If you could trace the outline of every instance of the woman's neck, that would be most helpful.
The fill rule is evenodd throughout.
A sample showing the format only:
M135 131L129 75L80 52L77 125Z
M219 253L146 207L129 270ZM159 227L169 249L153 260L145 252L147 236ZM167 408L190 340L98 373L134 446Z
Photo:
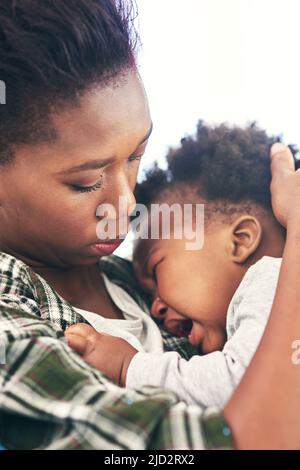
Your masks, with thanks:
M51 267L41 267L31 266L34 272L35 272L45 279L48 283L50 285L61 294L64 298L68 299L72 298L75 299L84 293L85 296L99 288L99 284L101 279L99 267L95 264L91 265L74 267L66 269L63 269Z
M114 319L124 319L123 314L110 297L108 293L100 270L97 264L86 266L82 266L66 270L55 270L47 268L34 269L34 271L45 279L51 287L55 289L59 295L72 305L72 306L97 313L104 317Z

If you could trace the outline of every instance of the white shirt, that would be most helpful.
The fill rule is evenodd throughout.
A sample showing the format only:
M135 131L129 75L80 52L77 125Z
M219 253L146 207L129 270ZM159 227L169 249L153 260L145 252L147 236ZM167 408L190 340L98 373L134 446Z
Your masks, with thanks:
M125 319L113 319L102 317L99 313L92 312L75 307L73 307L77 312L89 322L91 326L99 332L103 332L115 336L125 339L129 343L140 352L163 353L163 340L159 328L150 316L146 314L134 300L130 296L125 290L111 282L104 273L99 273L103 278L108 293L114 303L122 312Z

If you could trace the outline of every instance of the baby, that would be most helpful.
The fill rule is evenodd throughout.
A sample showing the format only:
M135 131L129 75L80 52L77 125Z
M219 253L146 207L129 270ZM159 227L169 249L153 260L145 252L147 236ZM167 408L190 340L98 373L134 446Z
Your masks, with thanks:
M164 172L155 167L137 190L137 200L150 208L151 204L204 204L204 246L196 251L187 249L189 241L185 236L177 240L172 231L170 239L140 239L136 241L133 257L133 263L137 279L146 292L152 296L151 313L155 322L163 322L165 328L174 334L187 337L198 353L187 361L176 352L150 353L139 351L122 339L99 333L86 325L73 325L66 333L70 346L77 350L86 360L104 372L121 385L132 388L138 388L144 385L160 386L173 390L183 401L203 407L214 405L223 407L238 384L258 345L270 313L277 283L285 240L285 231L274 218L271 206L270 190L269 147L274 141L253 124L244 129L224 126L210 127L199 122L196 136L183 139L179 148L168 153L168 171ZM107 356L113 359L107 364Z

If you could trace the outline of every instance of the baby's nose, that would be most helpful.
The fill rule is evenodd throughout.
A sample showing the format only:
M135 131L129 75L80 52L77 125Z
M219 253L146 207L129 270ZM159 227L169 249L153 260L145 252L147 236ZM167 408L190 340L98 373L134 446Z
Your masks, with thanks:
M157 296L153 302L151 308L151 312L152 316L159 320L164 320L167 313L168 308L166 304L159 298Z

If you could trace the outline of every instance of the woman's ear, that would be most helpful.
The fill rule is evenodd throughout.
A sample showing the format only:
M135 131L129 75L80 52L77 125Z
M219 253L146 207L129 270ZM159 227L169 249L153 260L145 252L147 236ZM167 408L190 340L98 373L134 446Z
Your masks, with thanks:
M231 232L232 248L231 252L232 260L237 263L241 264L246 262L251 255L255 253L259 246L262 240L263 233L261 224L257 218L249 215L241 215L231 226Z

